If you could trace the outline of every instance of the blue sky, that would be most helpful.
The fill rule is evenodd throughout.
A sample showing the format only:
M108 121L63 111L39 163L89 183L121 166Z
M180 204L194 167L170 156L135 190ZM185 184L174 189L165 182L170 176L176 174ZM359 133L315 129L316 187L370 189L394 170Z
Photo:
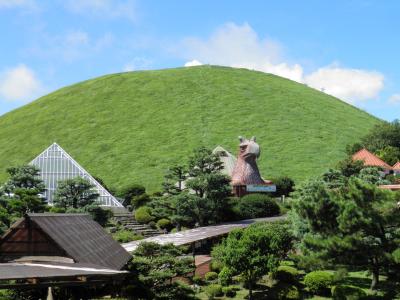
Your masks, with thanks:
M248 68L283 76L336 96L381 118L390 121L400 117L400 70L399 66L400 38L398 31L400 27L400 1L254 1L120 0L52 0L0 0L0 115L5 113L58 88L101 75L115 72L188 66L200 64L213 64Z

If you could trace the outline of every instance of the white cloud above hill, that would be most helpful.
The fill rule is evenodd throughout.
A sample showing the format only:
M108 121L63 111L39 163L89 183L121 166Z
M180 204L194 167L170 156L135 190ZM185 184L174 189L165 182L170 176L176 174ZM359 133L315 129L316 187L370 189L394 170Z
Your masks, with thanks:
M13 68L8 69L0 73L0 99L11 102L20 102L25 103L30 101L44 94L45 89L40 81L37 77L33 70L22 64L21 64Z
M196 62L250 69L275 74L299 82L337 97L349 103L355 103L375 99L384 87L384 74L374 71L341 67L337 64L333 64L321 67L305 75L303 65L290 61L285 55L282 46L278 42L268 38L260 38L249 24L238 25L234 23L228 23L216 29L206 40L195 37L186 38L180 43L178 51L183 58L190 60L184 66L194 66Z

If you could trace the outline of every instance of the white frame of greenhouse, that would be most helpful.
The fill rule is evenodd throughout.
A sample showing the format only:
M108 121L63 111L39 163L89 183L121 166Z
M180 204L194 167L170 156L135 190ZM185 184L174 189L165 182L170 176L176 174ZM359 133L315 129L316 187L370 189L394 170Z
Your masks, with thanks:
M78 163L61 147L56 143L54 143L45 150L30 163L40 169L40 176L43 181L46 188L44 195L47 200L48 204L52 205L55 190L57 189L58 181L80 177L84 178L90 181L90 183L94 185L99 196L98 200L101 206L116 207L123 207L123 205L112 195L98 182Z

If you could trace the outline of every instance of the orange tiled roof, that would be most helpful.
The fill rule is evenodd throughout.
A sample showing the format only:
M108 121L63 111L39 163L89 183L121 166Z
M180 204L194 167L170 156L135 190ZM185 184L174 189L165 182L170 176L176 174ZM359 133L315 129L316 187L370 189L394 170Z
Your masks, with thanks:
M400 170L400 162L398 162L391 168L394 170Z
M372 166L381 167L387 170L391 170L393 168L392 167L375 155L370 152L366 149L364 148L359 151L352 156L353 161L359 160L364 161L364 165L368 166Z

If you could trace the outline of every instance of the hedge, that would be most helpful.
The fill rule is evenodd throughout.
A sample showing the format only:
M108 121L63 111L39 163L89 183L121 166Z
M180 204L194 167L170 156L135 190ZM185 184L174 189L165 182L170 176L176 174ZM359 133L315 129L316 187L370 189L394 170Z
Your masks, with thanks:
M210 285L205 287L204 290L206 294L207 294L209 299L213 299L216 297L224 296L223 295L222 286L218 284L212 284Z
M234 287L228 286L227 287L223 287L222 290L225 296L231 298L235 297L236 295L236 291Z
M280 207L279 206L274 199L270 198L268 195L260 194L249 194L241 198L240 198L235 209L236 213L239 214L239 218L245 219L265 217L269 217L279 215L280 211Z
M208 281L212 281L217 279L218 278L218 274L215 272L207 272L205 275L205 279Z

